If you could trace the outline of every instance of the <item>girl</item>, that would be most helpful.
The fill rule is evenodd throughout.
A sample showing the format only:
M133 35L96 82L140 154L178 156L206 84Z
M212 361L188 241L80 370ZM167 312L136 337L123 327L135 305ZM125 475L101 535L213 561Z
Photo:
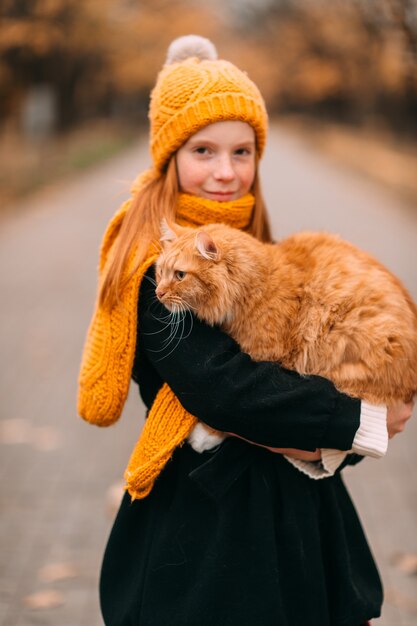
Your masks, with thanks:
M347 463L354 464L362 455L383 456L389 436L402 429L412 410L407 404L393 409L374 407L339 393L328 380L312 376L303 378L272 363L253 363L227 335L190 317L170 326L166 309L156 300L153 262L157 258L162 216L190 226L219 221L244 229L263 241L271 241L267 215L260 189L257 165L264 149L268 120L262 96L248 76L230 63L217 59L212 43L193 36L174 41L152 94L150 109L150 140L153 168L135 181L133 198L123 205L108 227L101 249L99 298L87 338L80 375L79 412L86 419L100 425L112 424L120 415L132 376L149 411L146 425L126 471L127 489L105 550L100 586L102 612L106 626L211 626L217 623L232 626L357 626L380 614L382 595L380 579L355 510L342 481L340 470ZM217 430L235 434L214 449L198 454L189 443L182 444L196 422L195 416Z

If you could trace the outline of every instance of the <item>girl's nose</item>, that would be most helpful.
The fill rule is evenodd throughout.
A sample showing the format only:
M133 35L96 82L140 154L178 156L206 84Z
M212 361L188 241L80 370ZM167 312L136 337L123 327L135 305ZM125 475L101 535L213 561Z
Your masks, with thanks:
M231 160L229 156L220 156L216 162L216 166L214 172L214 177L218 180L222 180L229 181L234 179L235 175Z

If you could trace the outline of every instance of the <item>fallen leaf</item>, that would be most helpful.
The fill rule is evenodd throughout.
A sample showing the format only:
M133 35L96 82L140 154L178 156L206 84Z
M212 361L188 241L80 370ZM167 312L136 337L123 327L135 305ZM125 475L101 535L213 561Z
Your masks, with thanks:
M9 444L31 444L37 449L43 451L48 451L58 449L62 443L62 438L60 432L55 428L44 426L33 427L31 423L27 420L22 418L16 418L14 419L8 419L0 421L0 443Z
M61 446L62 440L60 433L56 429L49 427L37 427L32 429L31 436L31 441L36 448L42 451L49 451L57 449Z
M45 591L40 591L25 597L23 601L26 606L31 609L49 609L58 607L64 604L64 596L61 592L53 590L43 590Z
M44 566L38 570L38 576L41 581L46 582L53 582L70 578L75 578L78 574L77 570L73 564L69 563L61 562L63 563L51 563Z
M417 613L417 602L414 598L395 588L390 588L385 591L385 600L390 604L395 607L406 611L410 613Z
M396 555L392 558L392 562L397 569L406 574L411 575L417 575L417 554L413 553L401 553Z
M11 444L20 444L29 442L31 438L31 425L27 420L20 418L16 418L14 419L5 419L0 422L0 443Z

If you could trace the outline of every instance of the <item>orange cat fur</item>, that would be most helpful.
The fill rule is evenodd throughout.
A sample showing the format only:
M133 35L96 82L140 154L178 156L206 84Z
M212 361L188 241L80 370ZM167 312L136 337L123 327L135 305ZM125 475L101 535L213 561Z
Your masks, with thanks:
M163 249L156 266L157 296L169 310L191 310L199 318L212 325L219 325L255 360L277 361L285 367L306 375L317 374L332 380L339 390L374 404L389 404L397 400L409 401L417 391L417 309L409 294L398 279L372 257L336 236L325 233L299 233L276 244L265 244L242 232L221 224L212 224L196 229L165 225L161 228Z

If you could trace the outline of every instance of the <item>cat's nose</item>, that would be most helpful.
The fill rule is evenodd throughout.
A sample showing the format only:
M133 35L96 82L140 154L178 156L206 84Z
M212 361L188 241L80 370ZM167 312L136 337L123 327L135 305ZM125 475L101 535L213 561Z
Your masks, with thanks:
M158 288L156 290L156 294L159 300L162 300L163 298L166 294L167 293L163 291Z

